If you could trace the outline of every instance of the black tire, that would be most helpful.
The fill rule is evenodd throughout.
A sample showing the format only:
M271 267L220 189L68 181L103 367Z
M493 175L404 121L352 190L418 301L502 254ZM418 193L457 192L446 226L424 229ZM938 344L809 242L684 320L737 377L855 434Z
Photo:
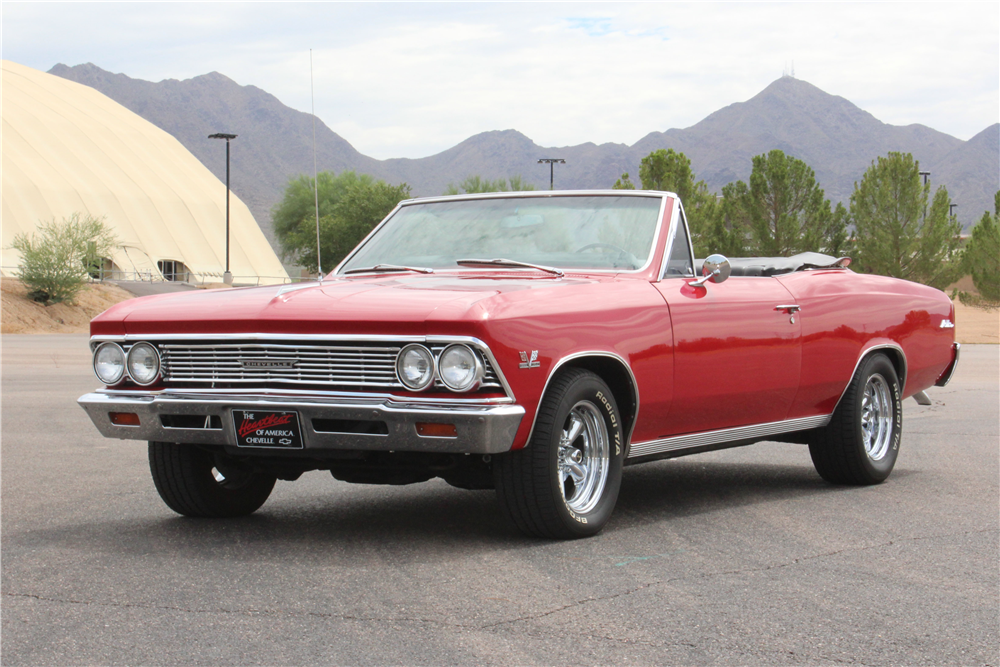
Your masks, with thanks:
M612 514L620 488L625 445L624 434L616 402L608 386L596 374L580 369L569 369L559 374L551 383L540 405L533 435L526 448L493 457L494 481L500 504L508 518L524 533L544 538L569 539L592 536L603 528ZM577 429L577 436L570 442L562 443L568 427Z
M158 493L168 507L183 516L209 518L224 518L248 515L260 508L268 498L276 482L276 477L252 470L230 457L193 445L158 442L149 442L148 454L151 473Z
M874 353L862 362L826 428L817 430L810 442L809 449L815 468L822 478L833 484L865 485L879 484L889 477L897 459L902 433L902 405L900 384L893 364L883 353Z

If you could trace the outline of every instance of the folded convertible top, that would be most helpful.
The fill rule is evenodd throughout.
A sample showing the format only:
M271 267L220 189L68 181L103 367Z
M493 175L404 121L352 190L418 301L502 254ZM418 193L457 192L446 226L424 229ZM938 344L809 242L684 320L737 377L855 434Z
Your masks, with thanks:
M732 276L771 276L803 270L813 269L844 268L849 265L850 259L845 257L839 258L815 252L805 252L788 257L765 257L729 258ZM703 260L696 260L696 274L700 275Z

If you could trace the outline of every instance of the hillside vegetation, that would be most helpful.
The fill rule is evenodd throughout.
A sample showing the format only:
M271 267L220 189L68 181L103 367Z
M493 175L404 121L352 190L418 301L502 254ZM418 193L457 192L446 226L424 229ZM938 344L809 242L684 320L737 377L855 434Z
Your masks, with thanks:
M956 214L966 229L993 206L993 194L1000 186L1000 124L992 125L967 142L922 125L896 126L886 124L842 97L831 95L804 81L783 76L749 100L724 107L689 128L651 131L634 145L586 143L567 147L542 147L514 129L480 133L443 152L425 158L376 160L362 154L321 122L317 124L318 170L336 172L351 170L396 184L407 182L414 196L440 195L452 184L472 174L495 180L517 174L539 189L548 189L549 167L535 163L542 156L565 158L554 174L557 189L610 188L623 172L638 173L640 160L654 150L672 148L689 156L692 168L714 193L730 182L749 179L752 157L778 149L809 164L815 171L817 180L833 203L846 203L855 182L876 157L893 151L912 154L936 185L945 185L958 208ZM69 67L59 63L49 72L94 88L176 137L179 141L222 180L225 176L225 153L205 137L220 127L239 135L232 152L232 185L276 248L270 215L291 178L313 172L311 116L283 105L276 97L254 86L243 86L216 72L181 81L170 79L154 83L111 73L91 64Z

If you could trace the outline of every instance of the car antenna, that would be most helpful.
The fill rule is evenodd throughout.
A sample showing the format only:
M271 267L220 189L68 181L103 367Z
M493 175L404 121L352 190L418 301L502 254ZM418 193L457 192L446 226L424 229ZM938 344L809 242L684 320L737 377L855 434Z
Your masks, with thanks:
M317 148L316 147L316 123L314 89L313 76L313 66L312 49L310 49L310 79L311 99L313 142L314 164L314 196L316 221L317 255L317 262L318 280L321 284L323 279L323 274L321 266L320 229L319 219L318 196Z

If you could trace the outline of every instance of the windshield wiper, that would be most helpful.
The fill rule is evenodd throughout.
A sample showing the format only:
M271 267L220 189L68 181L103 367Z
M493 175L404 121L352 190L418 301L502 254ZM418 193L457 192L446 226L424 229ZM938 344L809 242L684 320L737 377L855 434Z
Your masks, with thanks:
M434 269L422 267L414 267L389 264L379 264L371 267L359 268L346 270L343 274L349 274L371 272L394 271L409 271L426 274L434 273Z
M499 258L495 259L464 259L456 260L457 264L463 266L490 266L531 268L562 277L564 274L562 270L556 268L508 259Z

